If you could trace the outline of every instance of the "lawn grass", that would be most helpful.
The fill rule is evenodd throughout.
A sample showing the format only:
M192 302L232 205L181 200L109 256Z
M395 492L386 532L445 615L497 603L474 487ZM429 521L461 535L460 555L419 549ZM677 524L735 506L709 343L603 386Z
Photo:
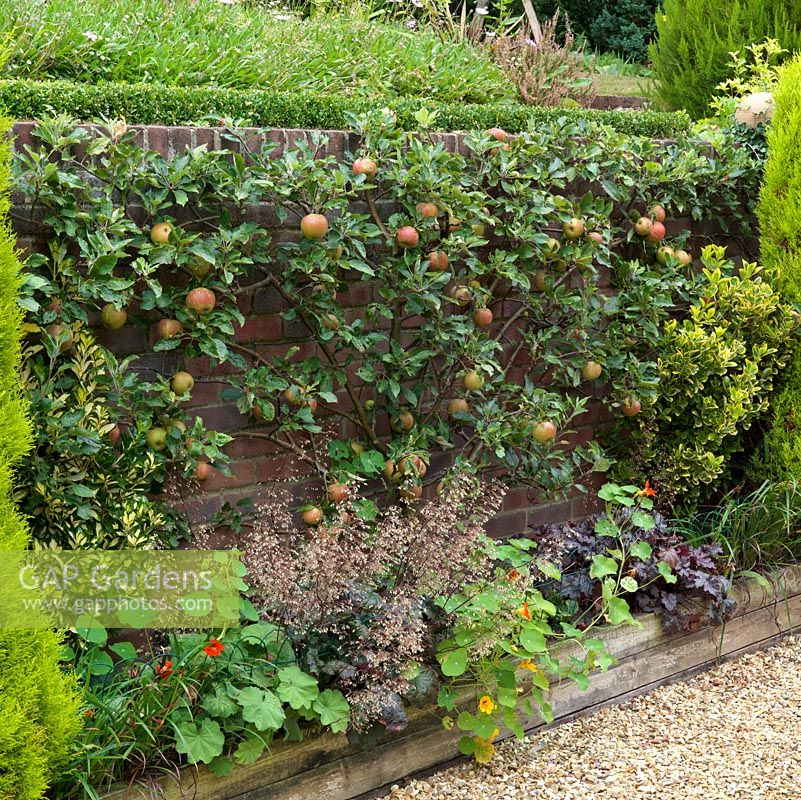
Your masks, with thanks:
M117 82L285 91L302 90L327 94L380 98L419 97L445 102L489 103L515 99L516 91L484 51L469 44L442 40L432 31L413 31L400 23L377 23L359 11L305 19L251 5L229 5L213 0L0 0L0 31L11 49L4 76L42 80L61 79L88 83Z
M646 96L647 92L646 87L647 79L642 77L626 75L604 74L600 74L595 76L598 88L598 94L603 95L626 96Z

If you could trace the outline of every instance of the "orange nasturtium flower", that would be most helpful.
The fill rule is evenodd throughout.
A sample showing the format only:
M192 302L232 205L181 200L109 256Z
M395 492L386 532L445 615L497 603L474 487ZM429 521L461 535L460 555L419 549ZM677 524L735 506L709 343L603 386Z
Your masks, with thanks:
M157 665L155 669L156 674L162 679L167 679L172 673L172 667L173 663L171 660L167 660L162 664Z
M212 638L209 642L204 648L206 655L210 657L218 657L223 652L224 648L223 644L216 638Z
M512 582L516 581L519 577L519 572L516 568L512 568L507 574L507 579Z
M495 710L496 706L492 698L488 695L484 695L479 699L478 704L479 711L486 714L491 714Z
M641 497L641 496L654 498L658 495L655 490L651 486L649 480L646 480L644 488L637 492L636 496Z
M515 613L525 619L530 621L532 618L531 612L530 612L528 603L526 600L521 607L517 609Z
M538 667L533 663L531 659L524 659L518 664L518 668L528 670L532 672L538 672Z

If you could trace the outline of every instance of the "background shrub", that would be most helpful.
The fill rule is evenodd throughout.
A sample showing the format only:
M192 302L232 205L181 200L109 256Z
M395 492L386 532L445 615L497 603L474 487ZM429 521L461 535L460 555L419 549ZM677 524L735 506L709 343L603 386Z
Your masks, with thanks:
M212 120L215 125L223 117L262 127L329 129L353 129L352 114L365 113L375 108L375 101L353 98L325 97L309 92L280 93L257 90L240 91L209 88L163 87L156 92L147 84L107 84L95 85L55 81L0 80L0 102L15 119L37 119L53 115L62 115L82 121L123 118L131 124L179 125ZM657 138L672 138L689 129L691 124L687 115L658 112L621 112L580 109L530 108L520 104L476 105L413 100L396 100L391 105L399 127L414 131L421 127L419 113L422 107L436 114L431 127L436 130L471 130L499 125L512 133L565 118L569 122L585 120L603 123L622 133Z
M730 75L730 53L769 37L776 39L783 48L793 52L801 48L801 21L798 16L796 3L790 0L670 0L665 0L663 9L657 16L657 37L649 50L661 100L670 108L685 109L695 118L705 117L717 85Z
M643 63L647 60L649 43L655 30L655 14L659 0L540 0L534 4L539 15L550 16L558 10L568 18L571 26L576 33L585 38L591 47L602 52L611 51L633 61Z
M0 633L0 799L5 800L34 800L42 795L57 765L66 755L68 746L79 727L76 702L58 667L59 640L55 632L3 629ZM30 431L19 389L20 334L21 312L17 304L20 279L13 238L7 222L9 182L8 178L9 144L5 138L0 151L0 551L24 549L28 539L24 519L17 513L11 498L15 467L30 445ZM10 123L0 122L0 132L5 137Z
M785 300L795 305L801 303L801 158L801 59L797 58L784 70L775 93L776 107L773 121L768 130L768 156L758 209L762 257L768 274ZM772 401L772 416L762 452L758 453L751 467L752 476L757 482L767 478L778 481L801 479L801 350L796 349L783 376L779 391Z

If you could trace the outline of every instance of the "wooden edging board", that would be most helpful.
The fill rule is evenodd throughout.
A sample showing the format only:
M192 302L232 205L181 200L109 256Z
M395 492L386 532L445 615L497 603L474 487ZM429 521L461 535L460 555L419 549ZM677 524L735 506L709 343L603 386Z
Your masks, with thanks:
M435 708L410 710L408 728L369 749L352 748L345 735L324 734L299 742L275 742L269 754L250 766L235 766L231 774L221 779L204 768L182 770L180 781L164 781L164 796L169 800L323 800L351 800L377 791L412 774L430 770L455 758L459 731L444 729ZM592 676L588 690L582 691L569 681L552 687L549 698L558 724L691 675L724 659L768 646L801 626L801 568L793 567L775 575L770 592L751 579L735 585L733 594L738 606L734 616L725 625L667 636L654 615L639 617L639 627L616 627L600 634L618 663L607 671ZM133 786L107 795L107 800L122 800L139 796L139 791ZM542 721L533 717L524 724L529 732L545 726Z

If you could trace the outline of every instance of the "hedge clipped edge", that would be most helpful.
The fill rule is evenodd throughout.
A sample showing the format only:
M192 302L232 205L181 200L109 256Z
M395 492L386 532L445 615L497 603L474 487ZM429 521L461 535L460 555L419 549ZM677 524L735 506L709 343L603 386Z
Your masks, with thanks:
M757 211L760 228L760 249L767 276L776 285L785 301L798 306L801 302L801 57L796 57L784 70L775 93L776 109L768 134L768 156ZM781 379L778 392L771 398L770 427L766 433L764 453L758 453L751 465L751 475L756 480L801 480L801 347L797 347Z
M238 90L201 87L171 87L142 84L86 84L58 81L2 80L0 84L0 107L4 107L17 120L36 119L52 115L63 115L85 122L124 117L129 124L160 125L196 124L223 117L266 128L349 129L349 114L364 113L382 104L390 104L402 127L410 131L419 127L415 114L422 108L437 112L436 128L447 132L501 126L511 132L525 130L536 124L555 121L561 117L590 120L605 124L622 133L653 138L673 138L690 127L689 117L683 113L661 112L605 111L575 108L546 108L504 104L494 105L447 104L415 99L368 99L318 95L314 93L285 93L260 90Z
M78 699L73 690L73 682L64 677L59 667L60 641L57 633L49 630L24 630L0 629L0 798L19 800L38 800L43 794L57 767L67 756L69 745L79 730ZM25 549L28 538L26 522L15 507L12 496L15 467L31 445L31 431L24 400L20 392L20 327L22 313L17 301L21 278L14 237L9 224L10 156L9 121L0 117L0 551Z

